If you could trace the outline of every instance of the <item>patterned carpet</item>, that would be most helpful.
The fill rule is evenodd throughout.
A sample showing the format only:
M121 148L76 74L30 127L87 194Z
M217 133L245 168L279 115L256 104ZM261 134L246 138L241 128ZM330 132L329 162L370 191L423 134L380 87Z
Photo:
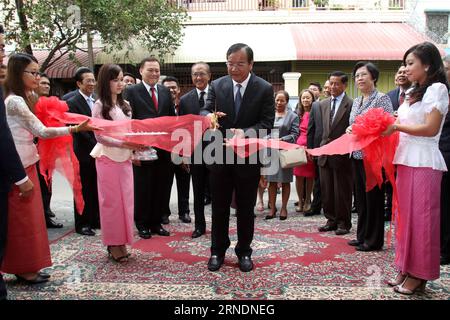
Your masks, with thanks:
M208 272L206 265L209 256L210 234L196 239L191 239L193 224L183 224L172 215L171 222L167 227L173 234L169 237L156 236L148 240L141 240L137 235L130 261L126 264L115 263L108 259L100 237L84 237L71 232L53 241L51 247L54 265L47 270L53 276L47 284L28 286L18 283L13 275L6 275L10 300L39 299L77 300L114 299L146 299L181 300L198 299L202 300L231 299L349 299L388 300L393 299L450 300L450 266L441 267L441 278L428 284L426 293L409 297L396 294L385 282L396 274L393 265L393 247L377 252L358 252L346 242L354 238L355 228L347 236L337 236L333 233L318 233L317 228L324 223L324 216L304 217L293 212L286 221L274 220L264 221L265 213L258 213L255 224L256 228L253 245L255 270L249 273L243 273L239 271L233 249L236 242L235 216L231 218L231 246L227 253L225 264L218 272ZM207 215L208 229L211 221Z

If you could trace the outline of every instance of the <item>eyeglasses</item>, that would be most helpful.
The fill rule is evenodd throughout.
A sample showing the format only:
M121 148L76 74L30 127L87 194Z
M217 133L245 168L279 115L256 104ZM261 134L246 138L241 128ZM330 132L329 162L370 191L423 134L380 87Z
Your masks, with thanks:
M194 77L203 77L207 76L207 73L201 72L197 72L199 73L192 73L191 75Z
M240 68L244 67L247 63L248 62L242 62L236 63L226 62L227 67L231 68L233 67Z
M355 74L354 78L356 79L368 76L368 73L362 73L358 74Z
M28 73L35 77L35 78L40 76L40 75L38 71L32 71L24 70L25 73Z
M88 84L95 84L96 83L95 79L87 79L82 81L85 83Z

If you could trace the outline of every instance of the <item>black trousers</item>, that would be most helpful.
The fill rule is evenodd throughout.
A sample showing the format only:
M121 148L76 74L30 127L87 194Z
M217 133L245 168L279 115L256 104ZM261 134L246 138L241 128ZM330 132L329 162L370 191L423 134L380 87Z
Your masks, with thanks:
M317 159L316 158L312 161L314 161L315 167L315 176L313 190L313 200L311 204L311 211L315 213L319 213L320 214L322 208L321 193L320 173L320 169L317 163Z
M7 232L8 208L8 192L0 192L0 266L2 265L3 255L4 257L4 252L6 244ZM0 300L5 299L7 295L6 287L1 273L0 274Z
M443 257L450 258L450 196L449 198L450 191L450 176L448 172L444 172L442 177L441 188L441 256Z
M232 199L233 190L235 190L237 209L236 213L237 219L237 244L235 248L235 252L238 257L243 256L250 256L252 252L251 243L253 239L254 229L254 208L256 204L257 191L260 175L260 165L243 164L243 165L234 164L228 165L212 165L208 166L210 173L210 183L212 198L212 234L211 255L224 256L227 249L230 245L229 232L230 207Z
M355 184L355 194L358 214L357 233L357 240L373 249L382 249L384 242L384 187L381 189L377 186L368 192L365 191L366 178L365 174L363 161L359 160L353 159L353 165Z
M204 209L205 207L206 187L209 183L208 179L209 177L208 170L205 164L192 164L191 167L192 181L193 187L194 203L195 225L195 229L200 231L205 232L206 228L205 216Z
M157 149L158 155L158 159L154 161L141 161L141 166L133 165L135 198L134 217L136 226L139 230L148 229L152 229L161 227L162 216L166 211L170 201L170 180L171 164L170 157L168 152Z
M190 180L191 174L184 169L179 165L174 165L173 163L171 164L169 181L170 187L170 192L173 185L173 179L175 176L177 188L178 208L178 215L181 216L185 214L190 214L189 204ZM169 205L165 215L169 216L171 214Z
M52 181L50 180L48 186L44 178L45 177L40 174L39 161L36 168L38 173L38 176L41 190L42 202L43 200L44 214L46 219L50 218L48 214L50 210L50 206L52 193L51 189L52 185Z
M95 160L93 157L92 160L80 162L80 175L82 187L82 193L85 204L84 210L82 215L78 214L74 202L75 214L75 227L76 231L80 231L84 227L89 227L95 229L100 228L99 207L98 197L97 182L97 176L95 164Z
M341 229L350 230L352 226L351 221L352 193L352 187L353 183L351 167L351 163L349 159L347 164L342 166L338 169L330 167L326 165L320 168L320 174L322 197L322 202L325 216L327 219L327 225L336 226Z

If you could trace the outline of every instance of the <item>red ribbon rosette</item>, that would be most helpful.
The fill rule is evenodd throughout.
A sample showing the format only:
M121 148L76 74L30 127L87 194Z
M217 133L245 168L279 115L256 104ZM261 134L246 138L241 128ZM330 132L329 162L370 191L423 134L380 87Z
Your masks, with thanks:
M73 141L71 135L57 137L46 139L39 138L37 147L40 158L40 174L44 177L47 184L50 182L56 168L67 180L72 188L74 196L76 208L81 216L84 208L84 201L82 195L82 188L79 173L79 163L73 149ZM65 125L56 118L61 115L68 111L68 107L65 101L60 100L56 97L40 97L35 106L35 116L47 127L62 127Z

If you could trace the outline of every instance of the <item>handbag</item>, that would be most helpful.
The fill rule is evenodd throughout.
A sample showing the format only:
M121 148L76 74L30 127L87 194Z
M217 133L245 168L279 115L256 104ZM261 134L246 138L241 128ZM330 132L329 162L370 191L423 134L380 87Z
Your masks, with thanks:
M281 166L283 169L296 167L296 166L303 165L307 163L307 159L305 149L303 148L295 148L297 149L284 150L280 150L280 162Z

